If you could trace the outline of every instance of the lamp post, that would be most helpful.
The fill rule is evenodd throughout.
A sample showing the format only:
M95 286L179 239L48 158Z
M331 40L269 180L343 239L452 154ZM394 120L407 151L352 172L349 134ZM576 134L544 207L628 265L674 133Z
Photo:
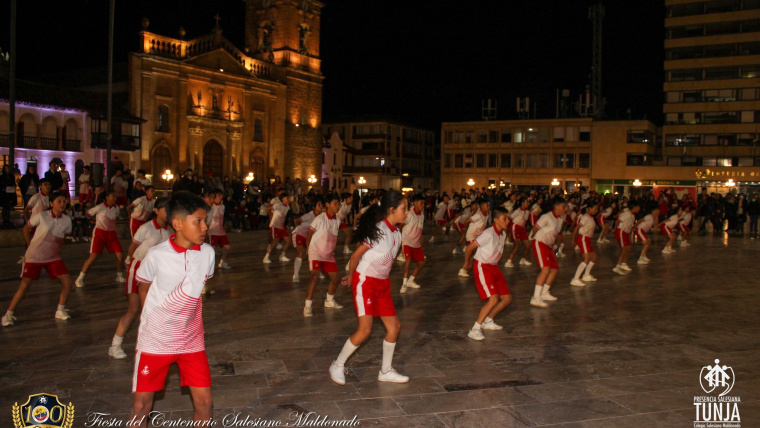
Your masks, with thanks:
M366 184L366 181L363 176L360 176L358 180L358 182L360 185L360 198L363 193L363 185Z
M310 184L310 185L313 189L314 184L318 181L317 180L314 174L311 174L309 178L307 180Z
M471 177L467 182L466 184L470 187L474 186L475 184L475 182Z
M728 188L730 189L736 186L736 184L733 179L729 179L725 184L726 187L730 187Z
M165 185L165 195L168 196L168 189L169 181L173 180L174 176L168 168L161 176L164 181Z

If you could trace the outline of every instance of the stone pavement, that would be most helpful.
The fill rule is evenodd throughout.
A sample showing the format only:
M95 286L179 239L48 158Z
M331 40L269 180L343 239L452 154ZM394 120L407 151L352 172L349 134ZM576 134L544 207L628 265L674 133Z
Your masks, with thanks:
M346 307L340 311L322 308L327 282L323 279L317 294L313 319L303 319L302 310L307 282L307 266L302 267L300 283L291 283L292 263L261 264L267 232L231 234L231 270L218 272L210 282L217 294L203 298L207 351L211 367L216 419L240 412L240 418L287 421L294 412L313 412L336 420L359 418L361 426L426 427L497 427L520 426L604 427L692 426L695 419L694 395L705 395L699 384L700 370L718 359L735 370L735 385L729 395L741 397L739 408L743 427L760 426L760 339L757 318L760 295L757 276L760 242L746 238L694 237L693 246L663 257L661 236L650 254L653 263L639 267L631 257L633 272L623 277L610 272L617 249L613 243L601 245L599 262L592 272L600 281L583 288L568 286L580 256L567 249L553 293L560 299L545 310L529 307L537 266L504 269L515 301L496 321L506 327L500 332L485 332L486 339L479 343L465 337L481 305L472 280L455 276L464 257L451 255L452 243L425 244L429 262L417 281L424 287L400 295L401 263L392 270L393 295L402 326L393 366L411 377L409 384L379 384L376 379L381 360L382 324L377 320L372 337L348 362L347 385L339 386L330 381L327 369L356 325L349 289L341 288L336 298ZM127 306L122 286L113 283L113 258L103 254L88 276L86 288L74 290L68 304L73 319L63 322L53 320L59 285L48 279L37 281L17 311L17 325L0 329L0 427L11 427L12 403L23 404L30 394L48 392L76 406L76 427L83 427L88 412L102 412L123 420L129 411L136 324L124 340L129 359L111 360L106 353L119 318ZM187 390L180 388L177 370L172 371L153 408L172 420L191 417L192 404ZM18 282L19 266L15 264L23 248L0 249L0 312L4 313ZM85 258L88 244L66 244L64 259L74 276ZM340 267L346 256L338 254Z

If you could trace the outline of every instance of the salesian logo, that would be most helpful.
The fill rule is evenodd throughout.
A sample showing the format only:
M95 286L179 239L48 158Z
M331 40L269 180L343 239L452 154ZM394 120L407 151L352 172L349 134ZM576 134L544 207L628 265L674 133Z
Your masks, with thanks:
M147 375L151 373L150 372L148 365L145 365L141 372L143 375Z
M719 359L714 359L715 365L709 365L702 367L699 377L701 387L706 395L694 397L695 415L694 428L720 427L725 428L741 428L741 420L739 408L741 401L741 397L727 395L733 388L736 376L731 366L721 365Z
M71 428L74 420L74 405L70 402L67 406L60 402L57 396L44 393L39 394L30 395L26 403L20 406L16 402L12 408L12 419L14 423L14 428L25 428L29 427L40 428Z
M700 384L705 393L710 394L714 392L719 393L719 396L723 396L730 392L734 385L735 375L733 369L725 365L721 366L719 359L715 359L715 366L708 365L703 367L700 373Z

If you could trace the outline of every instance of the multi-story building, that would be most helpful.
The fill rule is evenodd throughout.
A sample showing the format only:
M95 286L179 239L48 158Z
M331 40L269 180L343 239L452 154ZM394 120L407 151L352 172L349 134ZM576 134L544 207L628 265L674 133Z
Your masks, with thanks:
M440 146L436 143L435 132L423 128L408 126L385 120L330 123L323 125L323 134L328 137L335 132L352 151L353 166L344 166L343 172L352 174L355 184L354 188L360 187L358 181L361 176L367 182L361 186L367 188L379 188L412 189L419 191L438 188L438 179L440 172Z
M359 177L354 177L352 172L353 162L353 150L344 141L341 137L338 132L333 132L329 135L326 135L323 143L322 158L322 187L325 192L335 191L340 193L347 192L351 192L359 186L356 181Z

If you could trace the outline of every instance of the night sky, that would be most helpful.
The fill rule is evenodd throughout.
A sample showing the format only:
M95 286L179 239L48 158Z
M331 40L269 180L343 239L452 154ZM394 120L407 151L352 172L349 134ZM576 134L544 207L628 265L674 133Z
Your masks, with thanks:
M472 1L412 1L326 0L322 15L321 54L325 78L323 122L328 122L361 115L385 117L438 130L442 121L479 120L482 98L493 98L499 101L498 119L515 117L515 97L530 97L538 102L538 117L554 117L556 89L570 89L574 100L590 81L592 24L587 17L592 0ZM630 108L634 119L647 118L659 124L662 116L663 39L664 8L661 1L609 0L605 3L603 91L608 103L608 118L626 118ZM70 70L107 64L108 0L29 1L18 0L18 78L28 79L57 70ZM190 39L210 32L214 24L213 16L219 12L224 35L239 47L243 46L244 2L240 0L205 0L197 3L178 0L117 0L115 35L115 62L126 62L127 52L136 49L141 17L150 17L150 31L176 36L179 26L184 26ZM8 27L3 25L0 47L6 52L9 42ZM4 0L0 16L8 17L10 1Z

